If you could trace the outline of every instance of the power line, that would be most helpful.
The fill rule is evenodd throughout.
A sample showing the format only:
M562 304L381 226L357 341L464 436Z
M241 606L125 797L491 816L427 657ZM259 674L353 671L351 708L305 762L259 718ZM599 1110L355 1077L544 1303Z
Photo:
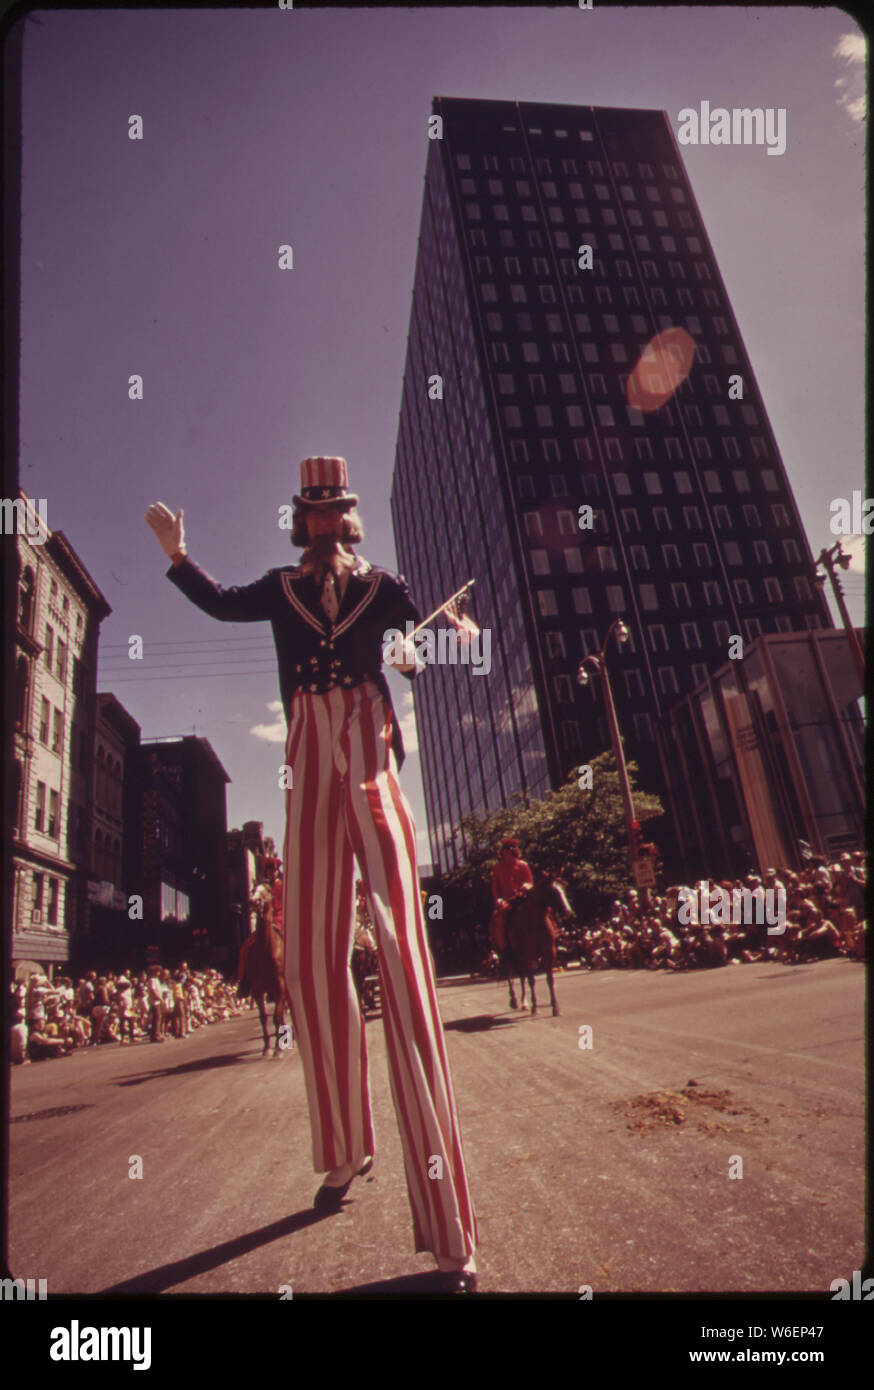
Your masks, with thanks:
M194 680L222 678L227 679L235 675L262 676L271 675L275 677L276 673L275 666L267 670L261 671L238 670L240 671L199 672L194 675L190 673L184 673L177 675L164 675L115 677L111 676L103 679L114 684L138 682L153 680Z
M105 674L120 674L134 670L136 666L147 667L151 670L169 670L190 669L200 666L219 664L214 657L206 657L203 661L162 663L156 664L139 660L135 664L132 660L122 665L118 664L114 667L101 664L99 670ZM230 668L246 666L250 658L243 658L240 662L230 662ZM257 659L267 659L265 656Z
M156 647L170 647L183 646L189 648L216 645L226 648L241 643L252 643L265 644L269 640L264 637L247 639L242 638L236 639L191 639L169 640L165 642L149 643ZM101 641L100 646L100 651L129 650L130 642L108 643Z

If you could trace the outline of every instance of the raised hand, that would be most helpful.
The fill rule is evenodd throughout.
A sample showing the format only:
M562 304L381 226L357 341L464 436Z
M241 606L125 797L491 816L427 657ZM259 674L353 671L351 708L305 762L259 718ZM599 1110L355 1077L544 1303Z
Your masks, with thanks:
M184 526L183 519L184 513L181 509L174 515L162 502L150 505L145 515L145 519L155 533L165 553L171 557L179 551L185 549Z

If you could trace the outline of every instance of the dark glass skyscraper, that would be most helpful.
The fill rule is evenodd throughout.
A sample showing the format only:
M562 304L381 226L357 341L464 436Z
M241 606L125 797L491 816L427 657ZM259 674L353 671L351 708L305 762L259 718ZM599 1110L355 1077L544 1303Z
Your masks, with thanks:
M417 719L434 869L451 866L466 848L452 833L464 813L501 807L516 791L537 797L610 745L597 680L581 688L574 677L582 655L599 651L613 618L622 615L631 639L607 652L620 729L645 786L664 793L666 749L661 732L668 709L727 660L731 636L832 626L824 598L812 584L813 560L766 412L667 117L659 111L435 98L443 131L429 145L392 497L398 560L424 613L475 576L473 615L492 635L491 671L435 667L416 687ZM646 413L629 405L628 379L648 342L675 326L695 340L692 372L667 404ZM580 529L580 507L591 505L593 529ZM583 246L592 247L592 268L581 267Z

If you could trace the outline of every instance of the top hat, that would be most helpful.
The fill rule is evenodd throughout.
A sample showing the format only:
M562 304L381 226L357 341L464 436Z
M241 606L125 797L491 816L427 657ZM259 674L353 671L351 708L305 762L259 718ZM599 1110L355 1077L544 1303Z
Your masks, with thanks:
M347 490L347 461L341 457L314 456L301 461L301 496L293 496L294 507L330 508L340 506L348 510L358 505L359 497Z

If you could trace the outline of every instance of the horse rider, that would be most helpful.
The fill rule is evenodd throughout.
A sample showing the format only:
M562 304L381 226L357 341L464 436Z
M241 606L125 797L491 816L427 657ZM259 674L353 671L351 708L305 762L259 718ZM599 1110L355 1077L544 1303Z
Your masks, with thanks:
M391 1089L400 1132L416 1252L433 1252L439 1273L431 1280L435 1290L462 1294L475 1289L476 1219L470 1197L446 1047L420 898L414 821L397 776L404 752L382 667L389 633L420 621L403 577L368 563L350 549L364 538L355 495L348 490L346 461L338 457L310 457L301 463L301 495L293 497L291 543L304 549L300 565L274 568L246 587L223 588L186 555L182 517L158 502L145 515L172 563L166 575L200 609L221 621L272 622L287 729L285 763L294 772L286 796L284 923L286 972L309 1103L315 1171L327 1174L313 1204L319 1213L337 1211L354 1177L370 1169L374 1147L364 1023L349 964L355 918L355 859L371 904L377 941ZM402 675L415 676L426 665L410 639L393 661Z
M518 898L533 887L534 879L530 867L520 856L518 839L506 838L500 843L501 855L492 871L492 892L495 908L491 925L492 943L501 954L508 946L507 921L511 907Z

